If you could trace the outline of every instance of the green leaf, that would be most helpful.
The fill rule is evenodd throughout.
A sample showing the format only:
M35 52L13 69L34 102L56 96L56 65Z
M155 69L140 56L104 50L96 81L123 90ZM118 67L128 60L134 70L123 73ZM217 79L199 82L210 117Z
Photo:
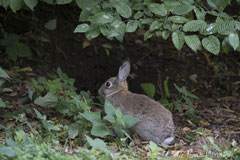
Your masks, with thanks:
M218 39L217 37L216 39L216 37L212 35L208 37L203 39L202 42L203 47L208 51L214 54L214 55L218 55L220 51L220 43Z
M0 108L2 108L6 107L5 101L4 103L1 97L0 98Z
M16 42L18 43L9 43L11 44L7 45L6 49L6 53L8 54L9 59L13 59L11 60L16 61L17 57L27 57L31 55L31 51L30 51L29 47L24 44L20 42Z
M13 12L16 13L16 11L20 10L22 7L24 3L23 0L10 0L10 7Z
M94 139L94 140L88 136L86 134L86 139L89 145L94 148L105 152L108 153L110 153L110 151L108 150L106 145L105 142L98 138Z
M104 24L112 22L114 18L113 17L111 13L109 12L98 12L100 13L96 13L95 15L89 17L88 19L91 23L96 24Z
M201 50L201 43L197 35L193 35L189 36L184 36L185 41L188 46L195 52L197 52L197 50Z
M6 72L0 67L0 78L6 78L10 79L10 78Z
M163 23L158 21L159 20L155 20L150 26L149 30L152 31L160 29L162 27Z
M153 31L152 33L149 29L146 33L145 31L144 37L144 41L145 41L152 37L153 35Z
M135 32L138 27L139 23L137 20L131 20L127 23L126 28L126 32Z
M39 111L34 108L33 108L37 116L40 120L46 120L46 116L43 116Z
M108 121L112 123L115 123L116 122L115 118L111 115L107 114L109 115L106 115L103 119Z
M73 123L70 127L68 131L69 138L73 139L74 138L79 134L79 124L77 123Z
M204 10L202 8L201 12L200 9L196 8L194 8L194 11L198 20L205 20L205 16L206 14Z
M115 5L113 5L116 9L117 11L122 17L127 18L131 17L132 13L132 11L128 4L124 3L120 1L114 1L113 4Z
M155 153L159 151L162 151L163 149L159 147L158 146L157 144L151 141L150 141L148 146L149 146L150 149L152 153Z
M97 124L94 124L91 130L91 134L94 136L99 136L100 137L108 135L111 135L112 134L108 127L104 124L100 123L95 123Z
M164 89L164 90L166 97L170 97L170 94L168 84L168 80L169 78L167 76L163 83Z
M134 14L134 19L138 19L142 17L144 14L143 12L138 11L138 12Z
M166 16L167 15L167 11L163 4L155 3L149 3L148 6L149 10L153 13L160 16Z
M98 112L94 112L84 111L84 113L80 113L80 115L84 117L84 118L94 124L97 123L101 123L102 121L101 120L101 116Z
M52 94L50 92L48 93L43 97L38 97L34 102L34 103L43 107L55 107L57 105L58 101L58 100L57 96Z
M24 0L24 3L32 10L34 10L34 7L38 4L38 0Z
M180 24L185 23L189 21L187 18L180 16L170 16L169 18L168 16L168 21L170 21L174 23L179 23Z
M174 9L171 11L173 14L180 15L184 15L188 13L194 9L195 7L195 6L187 4L179 4L181 5L176 5Z
M231 3L231 0L220 0L222 1L216 0L207 0L208 5L214 9L218 10L219 11L223 11L226 7L228 5Z
M170 32L167 30L163 30L162 33L162 38L165 40L167 40L170 35Z
M238 48L239 44L239 37L237 33L230 33L228 37L230 45L233 47L234 51Z
M74 31L74 33L78 32L83 33L88 31L90 27L89 26L88 24L84 23L85 24L81 24L76 27Z
M134 126L136 123L140 122L140 119L137 118L130 115L124 115L123 118L122 118L125 123L126 128L130 128Z
M72 0L56 0L56 3L60 5L63 4L67 4L72 2Z
M178 110L178 111L182 113L183 111L181 106L179 102L178 101L174 101L173 103L176 107Z
M82 9L85 9L90 8L94 6L97 6L99 4L100 0L76 0L77 5Z
M174 45L177 49L178 50L180 51L183 46L185 41L184 38L184 33L181 31L175 31L177 32L173 32L172 35L172 40Z
M93 27L95 28L90 28L85 34L86 38L89 40L93 39L99 36L100 35L100 31L99 27Z
M189 22L185 24L184 23L183 30L185 32L192 32L201 31L199 30L207 25L207 23L205 21L201 20L194 20Z
M46 23L45 23L44 27L48 29L49 30L55 30L57 26L57 19L52 19L50 20Z
M236 24L236 21L230 20L226 20L224 21L220 21L216 23L216 29L219 34L224 35L230 35L228 34L235 32L236 30L236 26L235 28Z
M141 83L141 86L146 94L147 94L147 96L153 99L153 98L155 94L155 86L151 83Z
M113 105L107 100L105 100L104 109L105 113L108 115L115 116L115 109Z
M231 46L230 46L228 37L225 37L222 42L222 48L225 53L228 54L230 49L231 49Z
M121 119L122 117L122 111L121 113L120 108L118 108L115 110L115 114L117 118Z

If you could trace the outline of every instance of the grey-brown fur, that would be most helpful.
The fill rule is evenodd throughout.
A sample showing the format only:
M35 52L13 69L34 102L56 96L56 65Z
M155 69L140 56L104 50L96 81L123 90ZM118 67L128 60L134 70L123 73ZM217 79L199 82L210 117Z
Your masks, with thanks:
M113 77L108 80L100 87L99 91L99 95L110 101L111 104L116 108L120 107L121 112L126 115L131 115L140 119L142 121L137 124L131 129L136 133L144 140L150 140L155 142L159 144L167 144L171 142L174 138L174 125L171 112L164 107L164 106L157 102L151 99L144 95L132 93L128 90L126 79L130 71L130 62L127 58L119 68L119 72L117 77Z

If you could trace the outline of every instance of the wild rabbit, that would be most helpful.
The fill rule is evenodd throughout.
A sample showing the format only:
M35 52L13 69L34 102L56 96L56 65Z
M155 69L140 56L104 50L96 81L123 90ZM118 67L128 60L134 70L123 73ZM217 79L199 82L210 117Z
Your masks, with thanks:
M159 144L165 145L171 143L174 139L174 125L171 112L164 107L164 106L157 102L151 99L144 95L132 93L128 90L128 85L126 80L129 74L130 70L130 61L127 57L127 59L123 61L122 65L120 66L118 75L109 79L102 85L98 91L99 95L102 96L112 104L116 108L120 107L121 112L126 115L131 115L141 120L131 129L144 140L153 141Z

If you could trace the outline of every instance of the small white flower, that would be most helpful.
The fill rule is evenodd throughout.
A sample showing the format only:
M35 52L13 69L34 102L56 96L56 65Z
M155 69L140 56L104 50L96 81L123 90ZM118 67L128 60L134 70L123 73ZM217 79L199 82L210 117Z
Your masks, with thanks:
M120 27L119 26L119 24L112 25L116 28Z
M212 24L210 24L207 28L206 30L209 32L210 31L214 28L214 25Z
M107 15L103 15L103 18L108 19L109 19L111 18Z

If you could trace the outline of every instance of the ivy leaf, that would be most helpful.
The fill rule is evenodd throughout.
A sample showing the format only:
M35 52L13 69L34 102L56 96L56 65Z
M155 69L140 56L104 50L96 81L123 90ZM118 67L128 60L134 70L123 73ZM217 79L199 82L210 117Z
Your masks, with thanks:
M149 30L152 31L160 29L163 24L164 23L157 21L159 20L155 20L150 26Z
M153 99L153 98L155 94L155 86L151 83L141 83L141 86L146 94L147 94L147 96Z
M74 31L74 33L81 32L79 33L84 33L88 31L90 28L90 26L88 24L84 23L85 24L81 24L76 27Z
M92 128L91 130L91 134L94 136L96 136L103 137L101 136L111 135L111 131L107 127L105 124L99 123L95 123Z
M43 107L55 107L57 105L58 101L58 100L57 96L52 94L50 92L48 93L43 97L38 97L34 102L34 103Z
M185 23L189 21L187 18L180 16L171 16L167 19L170 21L174 23L181 23L179 24Z
M216 39L216 37L212 35L208 37L203 39L202 42L203 47L208 51L214 54L214 55L218 55L220 51L220 43L218 39L217 37Z
M193 35L189 36L184 36L185 41L188 46L195 52L198 52L196 51L201 49L201 43L198 37L199 36Z
M194 9L195 7L195 6L187 4L179 4L181 5L176 5L174 9L171 11L173 14L180 15L184 15L188 13Z
M38 1L39 0L24 0L24 3L32 10L34 10L34 7L37 5Z
M184 38L184 33L181 31L175 31L177 32L173 32L172 35L172 40L175 47L180 51L183 46L185 41Z
M56 3L60 5L63 4L67 4L72 2L72 0L56 0Z
M164 6L164 5L157 3L149 3L148 7L151 12L157 15L164 16L166 16L167 15L167 11L165 7Z
M10 78L6 72L0 67L0 78L6 78L10 79Z
M23 0L10 0L10 7L13 12L16 13L16 11L20 10L22 7L24 3Z
M122 118L125 123L126 128L130 128L134 126L136 123L140 122L140 119L137 118L130 115L124 115L123 118Z
M96 24L104 24L112 22L114 18L113 17L111 13L107 12L98 12L100 13L96 13L95 15L89 17L88 19L91 23Z
M233 47L234 51L238 48L239 44L239 38L238 34L234 33L230 33L228 37L230 45Z
M116 4L114 6L119 14L123 17L125 18L129 18L132 14L132 12L131 8L127 4L120 1L117 1L113 4Z
M185 32L194 32L198 31L202 28L206 26L207 24L205 21L201 20L194 20L189 22L185 24L184 23L183 30Z
M127 23L126 28L126 32L135 32L138 27L138 23L139 24L137 20L131 20Z
M94 140L88 136L86 134L86 139L89 145L92 147L96 149L98 149L107 153L110 153L110 151L108 150L106 145L105 142L98 138L94 139Z

